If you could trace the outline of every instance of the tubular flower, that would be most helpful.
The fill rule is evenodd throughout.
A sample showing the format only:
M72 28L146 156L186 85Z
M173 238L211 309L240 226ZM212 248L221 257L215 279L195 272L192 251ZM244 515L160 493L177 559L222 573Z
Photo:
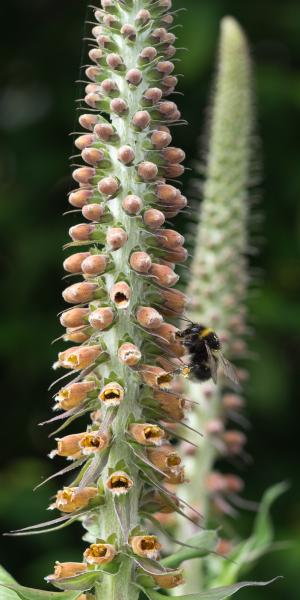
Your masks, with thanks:
M98 597L111 597L111 585L118 600L137 599L139 591L131 584L136 580L138 565L126 553L118 551L131 544L134 554L158 560L160 545L153 535L136 536L132 531L143 522L139 512L141 499L147 494L164 493L156 511L180 510L175 494L163 485L183 481L183 469L180 456L167 441L165 423L173 417L178 420L184 418L183 401L177 397L174 356L180 356L174 321L182 313L187 298L174 288L179 278L175 266L187 259L183 237L164 223L185 209L186 200L173 181L183 173L184 152L172 144L171 126L181 119L177 104L169 98L177 83L173 59L175 36L169 29L174 19L170 0L102 0L99 8L93 7L92 46L88 54L92 64L86 67L85 108L78 118L83 133L76 135L75 146L83 161L72 173L74 188L69 195L69 204L81 213L80 222L70 227L67 249L72 251L64 261L64 270L72 277L62 295L68 306L60 317L61 325L67 329L63 339L76 345L60 351L54 367L68 369L70 380L55 395L55 409L66 411L67 423L78 415L90 415L91 423L85 432L59 437L54 453L74 460L74 466L83 466L73 483L59 491L51 507L70 515L79 511L91 545L84 553L85 564L97 566L116 561L120 562L120 576L99 578L97 582ZM162 574L162 587L172 587L181 581L179 577Z

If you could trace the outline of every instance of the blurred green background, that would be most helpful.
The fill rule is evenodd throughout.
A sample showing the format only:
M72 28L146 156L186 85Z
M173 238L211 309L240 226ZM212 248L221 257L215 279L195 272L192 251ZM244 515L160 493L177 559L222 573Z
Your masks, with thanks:
M74 152L69 132L77 129L74 99L81 94L73 82L80 78L79 65L85 63L81 40L84 34L83 20L90 17L82 0L11 0L0 7L1 22L6 25L1 37L0 148L1 243L0 258L2 270L1 351L2 380L1 389L0 516L2 532L52 518L45 509L56 489L56 482L33 493L32 488L55 467L46 457L54 443L47 439L47 429L36 426L51 414L47 388L53 377L51 367L57 351L49 342L62 333L55 316L62 308L62 246L72 219L60 215L67 209L66 194L71 185L67 157ZM259 292L251 297L252 318L256 329L251 345L258 358L251 362L251 382L248 386L247 414L252 424L248 448L255 461L245 470L247 499L259 499L266 487L278 481L288 480L292 487L278 502L273 511L278 540L293 540L291 548L262 559L252 576L265 579L280 574L286 578L268 589L240 592L240 599L299 599L300 509L297 446L300 419L297 380L297 331L300 323L298 258L300 161L300 2L291 0L242 2L237 0L174 0L175 8L186 7L179 20L183 27L177 29L178 45L190 49L182 54L180 91L185 95L178 98L179 107L191 126L174 129L175 144L183 147L191 165L197 154L198 138L204 127L205 114L214 68L219 21L226 13L235 16L245 28L250 39L256 72L258 126L263 145L264 163L260 211L265 216L262 230L264 239L258 256L253 257L253 266L261 270ZM80 526L75 525L60 532L25 538L0 538L1 562L22 584L43 587L43 576L51 572L54 560L79 560L82 549ZM238 527L244 534L250 529L252 514L242 513Z

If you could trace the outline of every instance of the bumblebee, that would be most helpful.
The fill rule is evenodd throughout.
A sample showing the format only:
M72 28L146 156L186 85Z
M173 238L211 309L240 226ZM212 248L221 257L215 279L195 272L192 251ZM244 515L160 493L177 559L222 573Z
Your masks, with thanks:
M211 377L216 384L217 382L218 371L221 370L226 377L236 384L238 384L238 378L235 370L232 364L224 357L220 340L215 331L212 329L196 323L193 323L183 331L177 333L176 336L188 351L190 359L189 365L181 370L182 374L187 378L191 373L198 381L208 381Z

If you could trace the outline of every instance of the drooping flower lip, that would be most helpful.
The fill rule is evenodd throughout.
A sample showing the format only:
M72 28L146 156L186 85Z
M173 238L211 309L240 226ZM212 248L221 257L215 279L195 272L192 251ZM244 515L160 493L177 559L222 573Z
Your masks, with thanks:
M101 390L99 394L99 399L107 406L112 406L110 407L118 406L123 401L124 397L124 388L117 382L110 382L104 386Z
M129 540L131 546L134 553L140 556L145 557L152 559L158 559L159 553L161 546L156 536L152 535L145 535L143 536L134 536Z
M116 495L120 495L125 494L133 487L134 483L133 479L131 479L127 473L123 471L116 471L110 475L106 482L106 488L111 492Z
M95 565L103 564L107 564L112 561L115 557L117 553L116 548L112 544L100 543L94 543L87 548L84 553L84 558L88 564Z

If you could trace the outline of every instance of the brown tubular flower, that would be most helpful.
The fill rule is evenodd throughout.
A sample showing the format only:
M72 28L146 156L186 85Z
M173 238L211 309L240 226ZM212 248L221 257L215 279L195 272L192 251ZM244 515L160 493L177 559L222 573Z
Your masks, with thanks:
M110 563L115 557L117 553L116 549L113 545L109 544L101 543L94 543L89 546L85 551L83 556L86 562L91 565L102 565Z
M183 584L184 583L183 574L181 570L177 570L179 571L175 571L163 573L156 575L152 575L153 578L155 582L160 588L165 589L171 589Z
M170 96L177 83L173 61L175 35L167 29L174 23L170 0L148 0L144 3L127 0L101 0L101 8L93 10L91 35L95 39L88 56L93 63L84 70L88 80L85 91L86 112L78 117L82 132L75 140L76 154L81 153L82 163L73 172L74 188L69 195L69 202L80 214L79 222L71 225L67 247L74 252L64 261L64 269L73 277L62 295L68 306L59 319L67 330L62 339L79 345L60 349L55 367L70 369L70 382L56 393L56 408L68 411L71 420L85 412L89 413L92 423L85 432L62 437L58 441L57 454L84 461L83 470L69 486L58 491L54 507L64 513L85 512L91 500L101 493L101 501L91 503L97 521L82 515L92 545L83 553L86 564L98 566L114 559L126 531L130 534L141 522L139 503L145 492L155 495L155 485L145 484L134 454L136 442L145 447L154 470L160 469L163 483L181 481L183 474L180 457L168 442L163 424L153 422L148 409L163 415L162 423L169 419L181 420L184 415L184 400L178 398L174 390L174 356L180 356L174 325L167 322L185 309L185 298L173 288L178 280L176 265L187 259L182 236L165 224L186 206L186 199L174 185L174 181L183 171L184 151L173 146L171 128L180 118L180 112ZM137 599L138 591L133 589L136 567L123 569L121 564L120 574L114 577L115 596L123 600L127 598ZM137 554L157 559L160 546L154 535L132 537L132 546ZM170 512L180 506L163 499L156 504L159 511ZM161 588L176 586L176 577L167 573L162 575ZM99 597L110 597L108 577L99 582ZM117 560L121 563L128 559L119 552Z
M87 563L81 563L71 562L61 563L57 561L54 568L54 573L50 575L45 578L49 581L73 577L82 573L87 570Z
M55 503L49 507L52 509L56 508L62 512L69 513L73 512L86 507L91 499L97 495L97 488L93 487L75 488L77 487L66 487L62 490L59 490L57 494Z
M152 559L157 559L159 556L159 552L161 548L161 545L158 540L156 536L152 535L145 535L143 536L133 536L130 540L130 544L132 548L133 552L139 556L146 557Z
M116 471L110 475L106 482L106 486L109 491L114 494L118 496L119 495L127 494L134 484L133 480L123 471Z
M166 436L164 431L160 426L149 423L134 423L129 426L129 432L135 440L137 442L143 445L148 446L160 446L164 441Z

